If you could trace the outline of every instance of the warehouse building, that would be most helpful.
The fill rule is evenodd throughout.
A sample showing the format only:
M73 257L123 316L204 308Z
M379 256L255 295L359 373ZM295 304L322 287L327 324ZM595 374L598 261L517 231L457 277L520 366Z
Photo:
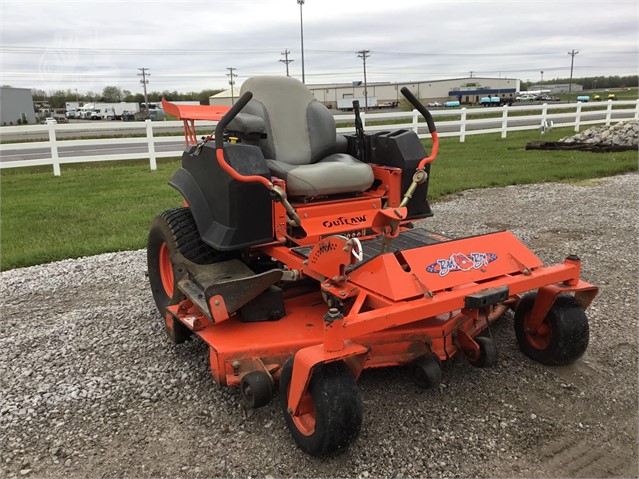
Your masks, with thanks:
M574 83L570 84L566 83L567 84L545 84L533 85L528 88L529 91L539 90L543 90L548 92L552 94L567 93L570 91L575 92L579 92L583 91L583 86L579 84Z
M495 96L507 99L515 99L520 89L520 80L511 78L465 77L453 79L392 83L381 83L377 82L368 84L368 97L376 99L377 105L384 105L390 103L398 103L402 101L401 88L406 87L418 98L424 103L433 102L459 101L463 104L477 104L483 96ZM339 100L364 97L364 86L362 82L354 82L346 84L307 85L317 99L330 108L336 108Z
M375 106L379 107L399 104L403 98L401 94L401 88L406 87L418 98L425 103L437 101L442 103L451 100L456 100L463 104L479 104L481 97L495 96L507 99L515 99L520 90L520 80L511 78L468 77L452 79L394 83L384 82L368 82L368 99L375 98ZM338 100L364 98L364 87L363 82L357 82L338 84L306 84L309 89L317 99L328 107L334 109L338 108ZM211 105L231 105L231 91L229 90L211 96L209 100ZM234 95L236 101L239 94L239 88L235 88Z
M5 126L23 124L35 124L36 120L31 90L27 88L18 88L3 86L0 89L0 125Z
M231 89L225 90L218 93L209 97L209 104L215 106L232 106L239 96L240 88L236 87L232 93Z

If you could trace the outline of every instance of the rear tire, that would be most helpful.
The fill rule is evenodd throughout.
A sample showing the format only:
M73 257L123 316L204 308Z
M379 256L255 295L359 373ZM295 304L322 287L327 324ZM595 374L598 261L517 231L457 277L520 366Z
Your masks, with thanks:
M190 210L184 207L180 207L164 211L155 217L151 225L147 245L147 261L149 280L154 300L159 311L166 322L167 306L178 304L184 297L177 287L170 256L177 251L190 261L201 264L212 263L224 259L221 253L216 251L202 241ZM173 342L178 343L185 341L193 333L179 321L173 321L172 328L167 327L167 331Z
M281 407L288 427L295 441L302 450L313 456L323 456L338 452L347 448L349 444L355 440L359 433L362 420L362 405L358 387L351 371L343 361L338 361L319 365L315 367L307 390L302 399L302 404L306 403L306 414L294 418L288 411L288 394L292 373L294 357L290 357L283 365L280 378L279 393Z
M587 348L589 340L589 328L587 316L579 304L570 296L558 296L539 329L534 333L530 331L526 331L525 322L532 310L537 293L529 293L522 298L515 313L514 326L516 335L521 351L532 359L546 365L565 365L573 362L583 355Z

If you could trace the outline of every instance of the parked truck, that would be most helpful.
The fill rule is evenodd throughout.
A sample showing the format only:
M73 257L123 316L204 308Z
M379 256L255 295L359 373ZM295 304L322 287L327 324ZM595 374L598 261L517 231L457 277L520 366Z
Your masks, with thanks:
M76 106L68 103L66 116L69 118L83 119L104 120L119 120L127 112L134 114L140 111L140 107L138 103L132 102L120 102L116 103L87 103L81 106Z
M111 120L120 120L125 112L130 113L136 113L140 111L139 103L127 102L121 102L119 103L105 104L104 110L102 115L104 119Z

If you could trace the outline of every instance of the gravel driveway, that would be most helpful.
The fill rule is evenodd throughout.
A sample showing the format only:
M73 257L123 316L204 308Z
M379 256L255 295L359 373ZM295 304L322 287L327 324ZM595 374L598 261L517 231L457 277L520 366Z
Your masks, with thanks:
M364 421L360 437L346 453L330 459L309 458L295 446L286 428L277 400L261 410L244 411L235 390L219 387L210 379L206 346L197 340L173 348L166 339L145 278L145 251L122 252L9 271L1 274L0 371L0 477L207 477L347 476L352 477L478 476L507 477L637 477L637 355L638 268L637 217L639 174L630 174L576 185L547 184L467 191L434 205L435 217L424 222L428 229L456 237L504 229L511 230L547 263L560 262L572 252L583 259L583 278L600 286L601 291L589 311L592 339L586 355L573 366L550 368L536 364L518 352L509 314L493 330L501 356L497 368L478 370L459 357L446 364L440 389L428 392L417 389L399 369L366 371L359 382L364 406Z

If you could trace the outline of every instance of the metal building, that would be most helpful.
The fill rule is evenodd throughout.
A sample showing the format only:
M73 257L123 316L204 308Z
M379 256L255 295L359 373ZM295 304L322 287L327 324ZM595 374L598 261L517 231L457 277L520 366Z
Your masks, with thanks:
M225 90L209 97L209 104L215 106L232 106L239 96L240 88L236 86L232 95L231 89Z
M566 83L567 84L547 84L531 85L528 89L528 91L537 90L545 90L552 94L564 93L568 93L570 89L570 91L575 92L579 92L583 91L583 85L578 84L574 83L570 84Z
M5 126L23 124L35 124L36 120L31 90L28 88L18 88L3 86L0 89L0 125Z
M400 92L403 87L408 87L418 99L424 102L457 100L464 104L478 104L483 96L495 96L514 100L520 90L520 80L512 78L467 77L452 79L394 83L384 82L368 82L368 98L375 98L377 106L390 103L395 104L400 103L403 98ZM310 84L306 85L316 98L330 108L336 109L338 100L364 98L364 86L362 82L357 82L337 84ZM231 90L226 90L210 97L209 101L211 105L231 105ZM240 90L236 86L234 94L236 100Z
M375 97L378 105L390 102L400 102L403 97L400 92L403 87L408 87L417 98L424 102L457 100L464 104L475 104L480 102L480 98L484 96L496 96L514 100L520 90L520 80L512 78L468 77L451 79L393 83L383 82L368 83L368 98ZM338 99L364 98L364 85L360 81L346 84L307 85L317 99L330 108L336 108Z

